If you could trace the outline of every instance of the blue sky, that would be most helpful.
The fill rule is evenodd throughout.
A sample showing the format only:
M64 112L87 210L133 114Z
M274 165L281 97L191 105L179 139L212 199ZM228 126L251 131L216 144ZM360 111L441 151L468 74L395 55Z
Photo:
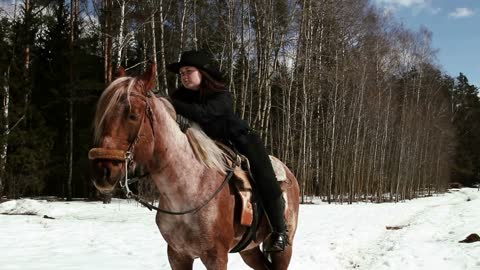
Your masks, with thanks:
M432 42L432 47L438 50L437 57L437 61L446 73L455 77L461 72L466 75L470 83L480 87L480 0L373 0L375 2L391 11L399 22L401 22L409 29L416 31L423 25L433 33Z

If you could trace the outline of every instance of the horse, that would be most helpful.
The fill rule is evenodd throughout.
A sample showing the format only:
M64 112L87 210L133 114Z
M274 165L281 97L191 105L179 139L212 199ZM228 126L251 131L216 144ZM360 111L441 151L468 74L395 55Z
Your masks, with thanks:
M157 97L151 91L155 84L155 65L151 64L145 73L136 77L127 76L124 70L120 69L115 80L109 84L100 97L97 104L94 122L94 148L97 154L91 157L92 179L94 185L101 193L111 193L123 179L140 168L148 174L148 180L153 182L159 194L159 206L166 210L156 212L156 224L168 246L167 253L170 265L173 270L181 270L192 269L194 260L199 258L207 269L223 270L227 269L228 255L232 248L237 245L248 228L240 224L235 216L236 202L235 191L231 184L222 185L229 171L220 165L225 162L215 162L223 159L212 140L207 137L204 141L211 144L206 151L213 161L207 162L197 157L186 135L179 127L173 107L167 98ZM254 239L239 253L245 263L253 269L287 269L291 259L293 240L297 226L299 203L299 186L296 178L286 165L281 163L285 170L287 181L280 183L286 200L286 218L288 227L289 243L284 251L265 255L259 247L271 232L266 215L261 216ZM188 209L195 209L195 211L184 211ZM171 215L176 212L184 214Z

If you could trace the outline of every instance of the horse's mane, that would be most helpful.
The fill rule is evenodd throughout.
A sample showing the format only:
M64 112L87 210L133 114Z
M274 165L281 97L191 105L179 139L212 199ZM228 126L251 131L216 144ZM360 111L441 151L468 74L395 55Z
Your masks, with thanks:
M95 117L94 120L94 140L97 144L101 136L104 121L106 116L114 106L120 101L122 96L126 96L130 106L130 93L135 83L135 82L139 82L135 78L126 76L118 78L111 83L104 91L101 96L97 104Z
M192 123L192 127L187 130L186 133L188 139L197 159L207 167L210 168L216 169L225 174L228 169L228 167L225 160L223 151L219 148L215 142L205 134L199 125L195 123Z
M130 93L136 83L141 83L142 81L135 78L125 76L115 80L105 89L100 98L97 105L94 121L94 133L95 143L97 143L102 133L103 123L106 116L114 106L120 101L123 96L127 97L128 103L130 106ZM228 168L228 167L222 150L217 146L215 142L204 133L198 124L192 123L192 127L187 130L186 134L191 147L198 161L208 168L215 169L225 174ZM170 102L163 98L160 98L170 116L175 120L176 118L176 113Z
M211 138L206 135L198 124L189 120L189 123L191 127L187 129L185 133L188 139L190 145L198 161L199 161L205 166L209 168L216 169L225 174L229 167L226 163L223 152ZM167 99L161 98L160 99L164 104L170 116L176 121L176 114L175 110L170 102Z

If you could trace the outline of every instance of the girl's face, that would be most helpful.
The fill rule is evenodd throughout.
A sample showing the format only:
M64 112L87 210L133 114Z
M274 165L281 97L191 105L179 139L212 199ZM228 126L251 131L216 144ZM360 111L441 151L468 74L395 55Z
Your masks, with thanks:
M179 73L181 81L184 87L190 90L196 91L200 89L201 79L202 81L202 76L198 69L196 67L190 66L184 66L179 69Z

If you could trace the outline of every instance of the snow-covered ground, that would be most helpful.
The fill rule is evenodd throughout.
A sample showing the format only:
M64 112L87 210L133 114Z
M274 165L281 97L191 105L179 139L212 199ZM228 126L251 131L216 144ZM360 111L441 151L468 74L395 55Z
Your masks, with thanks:
M300 206L299 226L294 243L294 252L290 269L433 269L437 270L480 269L480 243L458 243L471 233L480 234L480 191L466 188L439 195L400 203L338 205L318 204ZM166 246L154 222L154 213L129 201L115 200L109 206L98 202L52 202L24 199L0 203L0 214L31 214L27 215L0 215L0 270L59 269L65 270L80 269L120 270L125 269L170 269L166 255ZM248 269L236 253L229 256L229 269ZM196 261L193 269L204 269L200 262ZM400 230L387 230L386 226L400 226ZM49 219L45 215L56 219Z

